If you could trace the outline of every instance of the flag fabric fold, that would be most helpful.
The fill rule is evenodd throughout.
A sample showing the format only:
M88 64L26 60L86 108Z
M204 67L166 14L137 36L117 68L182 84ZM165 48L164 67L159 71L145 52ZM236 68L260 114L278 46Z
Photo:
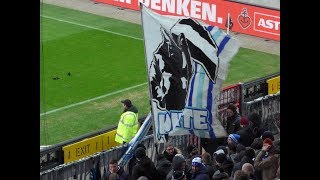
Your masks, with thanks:
M209 26L197 20L188 17L160 15L146 7L141 3L140 5L141 9L145 54L153 120L154 122L155 140L159 142L166 142L165 136L192 134L202 138L210 138L225 137L226 133L217 117L217 101L223 81L226 79L230 62L240 47L237 40L228 35L215 26Z

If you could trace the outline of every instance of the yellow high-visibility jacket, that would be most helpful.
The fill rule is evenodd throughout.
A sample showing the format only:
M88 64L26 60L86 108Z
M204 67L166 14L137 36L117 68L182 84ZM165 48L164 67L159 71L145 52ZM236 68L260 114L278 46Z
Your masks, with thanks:
M115 141L121 144L124 142L129 143L130 140L134 137L137 132L139 127L138 118L138 114L130 111L126 111L121 115L120 120L118 124L117 131L115 138Z

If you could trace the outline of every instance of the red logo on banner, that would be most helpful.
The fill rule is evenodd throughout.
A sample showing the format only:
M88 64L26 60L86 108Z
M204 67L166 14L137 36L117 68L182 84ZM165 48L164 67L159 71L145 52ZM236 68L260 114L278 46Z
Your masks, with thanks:
M249 27L251 23L251 19L248 15L247 10L246 8L243 8L242 11L238 17L238 21L240 25L243 29L245 29Z
M280 35L280 17L278 16L274 16L266 14L255 12L254 15L254 30L270 34L279 35Z

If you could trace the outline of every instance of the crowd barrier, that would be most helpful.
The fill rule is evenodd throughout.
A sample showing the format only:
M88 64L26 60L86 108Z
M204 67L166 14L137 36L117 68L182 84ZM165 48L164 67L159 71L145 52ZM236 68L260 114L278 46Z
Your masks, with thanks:
M57 179L62 180L73 180L71 179L90 180L90 173L94 168L98 170L102 176L104 172L104 167L108 171L108 162L112 159L120 159L126 145L121 145L110 149L106 151L99 152L93 155L84 158L77 161L65 164L60 165L54 168L44 171L40 173L40 180L53 180ZM149 135L144 137L142 141L146 148L146 152L147 156L151 158L151 160L155 162L156 158L157 150L155 149L153 135ZM190 137L189 135L184 135L182 136L174 136L170 138L174 146L179 148L185 156L186 152L186 146L192 142L189 141ZM164 148L163 142L158 148L158 152L163 152ZM124 168L126 169L129 167L125 166Z
M277 73L245 83L240 83L226 87L221 92L218 101L218 118L221 118L225 111L228 104L233 103L238 107L239 112L243 117L253 112L257 112L261 117L263 124L275 134L280 134L280 80L278 80L279 84L279 92L276 94L268 94L268 89L271 84L267 82L276 77L280 77L280 73ZM61 179L66 179L71 178L71 174L77 172L80 179L88 176L88 174L78 172L84 172L88 173L90 171L89 167L93 164L85 161L91 161L101 154L104 154L108 157L120 158L121 153L124 147L120 146L114 147L107 151L98 152L93 155L68 163L64 162L64 156L63 147L76 143L85 139L91 138L116 129L116 125L101 130L86 134L80 137L52 146L40 150L40 175L41 179L56 179L53 177L64 177ZM174 136L169 138L178 149L185 150L188 144L195 144L201 149L207 142L193 135L188 135L184 136ZM153 142L153 134L151 130L148 136L142 142L148 147L148 151L154 151L155 148ZM157 152L162 152L164 147L162 143L157 148ZM149 157L155 158L152 152ZM144 115L141 119L145 119ZM111 157L109 154L113 153Z
M254 112L259 114L261 118L261 120L262 126L268 129L274 134L280 134L280 92L277 92L279 93L264 96L256 99L252 101L242 103L243 109L243 115L246 116Z

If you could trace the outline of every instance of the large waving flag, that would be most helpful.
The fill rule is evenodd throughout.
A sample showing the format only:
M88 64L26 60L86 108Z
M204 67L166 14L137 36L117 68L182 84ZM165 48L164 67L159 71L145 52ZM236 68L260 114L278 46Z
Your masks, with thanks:
M228 70L229 64L233 56L238 52L239 46L238 42L222 31L218 27L210 26L191 18L185 17L159 15L146 7L140 2L144 37L145 53L148 77L152 111L154 122L155 140L159 142L166 142L165 136L192 134L202 138L211 138L224 137L227 135L223 127L217 117L217 101L222 84L226 77Z

